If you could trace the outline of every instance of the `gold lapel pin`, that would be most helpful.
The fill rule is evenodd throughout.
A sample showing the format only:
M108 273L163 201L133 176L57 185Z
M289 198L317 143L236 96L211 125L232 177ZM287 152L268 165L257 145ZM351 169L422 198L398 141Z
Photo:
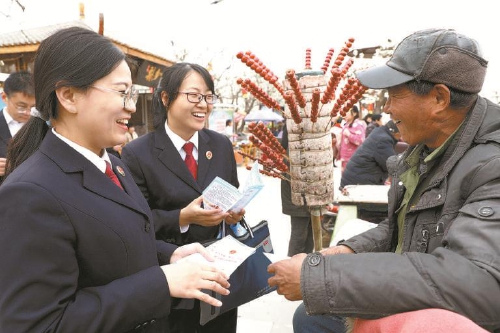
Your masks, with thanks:
M211 159L213 155L211 151L207 151L206 153L206 157L209 161Z
M117 166L116 169L120 175L124 177L125 175L125 173L122 167L121 166Z

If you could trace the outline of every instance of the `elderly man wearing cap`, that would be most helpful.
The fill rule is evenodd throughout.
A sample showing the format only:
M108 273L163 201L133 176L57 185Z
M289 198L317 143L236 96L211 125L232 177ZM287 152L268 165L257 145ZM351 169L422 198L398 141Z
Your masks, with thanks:
M388 218L373 229L344 241L322 253L303 254L269 265L269 272L276 274L268 280L271 286L278 286L278 292L290 300L303 300L294 317L294 332L344 332L342 316L372 319L416 310L436 308L447 310L471 320L488 331L500 333L500 106L479 96L485 76L487 64L476 41L452 30L434 29L413 33L401 42L386 65L357 73L358 80L368 88L387 89L389 96L384 110L397 125L402 137L410 146L404 154L389 158L388 165L392 181L389 196ZM436 327L444 323L435 322Z

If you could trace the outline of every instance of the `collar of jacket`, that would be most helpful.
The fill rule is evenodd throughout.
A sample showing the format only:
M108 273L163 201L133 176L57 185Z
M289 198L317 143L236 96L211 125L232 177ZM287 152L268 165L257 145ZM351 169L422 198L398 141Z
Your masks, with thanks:
M461 129L456 133L455 137L446 150L443 157L441 167L434 174L431 181L429 182L429 186L433 186L441 182L455 165L462 157L465 153L473 144L476 140L477 135L484 122L487 108L487 101L479 96L474 107L468 114ZM400 174L408 169L410 167L404 162L407 157L417 146L411 146L402 154L388 159L387 163L388 169L391 175Z

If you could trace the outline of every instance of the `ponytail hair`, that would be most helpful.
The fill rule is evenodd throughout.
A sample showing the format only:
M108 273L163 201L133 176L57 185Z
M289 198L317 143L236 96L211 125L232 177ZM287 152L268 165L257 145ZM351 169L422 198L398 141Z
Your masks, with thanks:
M17 133L9 143L6 157L7 161L6 165L5 176L6 177L18 166L23 162L37 150L46 134L49 129L49 127L45 121L38 117L31 117L28 121Z

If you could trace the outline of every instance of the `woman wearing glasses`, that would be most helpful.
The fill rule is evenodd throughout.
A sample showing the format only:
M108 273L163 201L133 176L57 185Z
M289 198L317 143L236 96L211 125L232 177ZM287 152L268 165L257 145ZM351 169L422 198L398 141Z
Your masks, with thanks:
M9 162L8 174L0 189L0 268L0 332L133 332L168 332L168 316L172 307L179 302L177 298L200 299L216 306L221 304L200 289L206 289L227 294L228 283L223 274L212 267L184 263L166 265L194 252L207 253L199 243L181 247L156 241L151 211L125 165L116 157L107 155L105 148L125 141L126 125L135 109L137 95L132 87L131 74L123 53L108 39L90 30L75 27L58 31L40 44L34 63L34 80L37 112L14 138L8 152Z
M126 145L122 152L122 160L130 169L138 186L147 200L152 211L157 239L180 245L214 239L217 235L221 221L231 224L235 223L243 217L244 211L238 212L224 213L219 210L203 210L201 193L211 182L217 176L238 187L237 171L232 144L226 136L205 128L205 124L217 98L214 92L214 83L209 72L200 65L188 63L177 63L165 70L153 100L153 107L155 131L142 136ZM189 333L194 332L236 332L237 311L233 310L225 313L203 326L199 326L199 305L196 301L195 308L188 310L174 310L170 316L171 332ZM189 142L195 144L190 155L183 146ZM194 170L190 171L187 160L194 158Z

